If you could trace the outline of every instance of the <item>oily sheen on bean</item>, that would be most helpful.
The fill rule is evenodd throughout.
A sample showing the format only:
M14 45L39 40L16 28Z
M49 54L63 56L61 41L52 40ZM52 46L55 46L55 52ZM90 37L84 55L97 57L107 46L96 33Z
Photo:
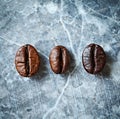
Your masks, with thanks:
M40 60L39 55L37 51L32 45L28 44L25 45L19 48L16 54L15 59L15 65L17 70L20 75L25 77L29 77L33 75L38 71L40 64Z
M84 50L82 54L82 59L83 65L85 69L88 73L95 74L96 74L102 71L105 65L106 61L106 55L102 47L96 44L91 44L87 46Z
M51 68L52 69L54 73L58 74L65 73L67 70L69 66L70 61L70 57L67 49L63 46L57 46L53 48L49 56L49 60Z

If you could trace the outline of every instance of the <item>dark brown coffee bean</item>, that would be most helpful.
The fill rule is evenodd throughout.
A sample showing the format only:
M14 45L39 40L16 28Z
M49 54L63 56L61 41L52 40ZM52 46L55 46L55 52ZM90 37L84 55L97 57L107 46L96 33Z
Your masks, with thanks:
M57 47L53 48L50 54L49 59L50 65L54 73L58 74L65 73L68 68L70 60L69 54L67 50L64 46L55 46Z
M95 74L101 72L104 67L104 66L106 62L106 55L102 47L96 44L91 44L87 46L84 50L82 55L82 59L83 65L85 69L88 73Z
M16 68L18 72L21 76L28 77L33 75L38 71L40 63L40 60L39 55L37 51L32 45L27 44L19 48L16 54L15 58L15 62Z

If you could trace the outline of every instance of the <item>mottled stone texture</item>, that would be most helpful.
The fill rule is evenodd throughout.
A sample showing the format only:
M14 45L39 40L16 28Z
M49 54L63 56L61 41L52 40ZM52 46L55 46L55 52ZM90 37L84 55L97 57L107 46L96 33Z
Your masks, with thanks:
M120 0L50 0L0 0L0 119L119 119L120 117ZM39 71L36 75L31 78L24 78L20 76L15 69L14 59L17 49L22 45L27 43L32 44L38 51L41 57L41 67ZM81 55L84 47L90 43L97 43L103 47L107 55L107 63L104 69L100 74L96 75L91 75L86 72L83 68ZM70 69L66 74L62 75L56 75L51 71L48 59L49 54L51 49L57 45L64 45L69 51L72 57Z

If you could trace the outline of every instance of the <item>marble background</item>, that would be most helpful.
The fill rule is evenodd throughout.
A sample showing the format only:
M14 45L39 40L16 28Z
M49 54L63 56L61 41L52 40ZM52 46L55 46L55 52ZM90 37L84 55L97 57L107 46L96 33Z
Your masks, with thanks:
M120 119L120 0L0 0L0 119ZM32 44L38 51L40 55L42 61L41 66L39 71L36 75L31 78L26 78L19 76L15 68L14 60L16 52L18 48L27 43ZM81 60L81 55L84 47L90 43L97 43L103 47L107 55L107 62L103 72L97 75L91 75L86 72L83 68ZM71 63L70 70L66 74L62 75L57 75L52 72L50 68L48 57L51 49L57 45L63 45L67 47L71 55Z

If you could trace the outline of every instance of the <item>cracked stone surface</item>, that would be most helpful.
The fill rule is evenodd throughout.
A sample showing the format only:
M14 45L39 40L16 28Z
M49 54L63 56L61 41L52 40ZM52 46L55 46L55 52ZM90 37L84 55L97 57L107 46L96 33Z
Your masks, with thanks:
M120 0L0 0L0 73L0 119L119 119L120 117ZM27 43L32 44L38 51L41 58L41 66L39 72L34 76L30 78L25 78L20 76L17 72L15 68L14 60L16 52L18 48ZM107 55L107 61L106 65L104 69L100 74L96 75L92 75L87 73L83 68L81 55L84 47L90 43L97 43L103 47ZM62 75L57 75L52 72L50 68L48 57L51 49L57 45L62 45L68 48L71 55L71 65L69 70L66 74Z

